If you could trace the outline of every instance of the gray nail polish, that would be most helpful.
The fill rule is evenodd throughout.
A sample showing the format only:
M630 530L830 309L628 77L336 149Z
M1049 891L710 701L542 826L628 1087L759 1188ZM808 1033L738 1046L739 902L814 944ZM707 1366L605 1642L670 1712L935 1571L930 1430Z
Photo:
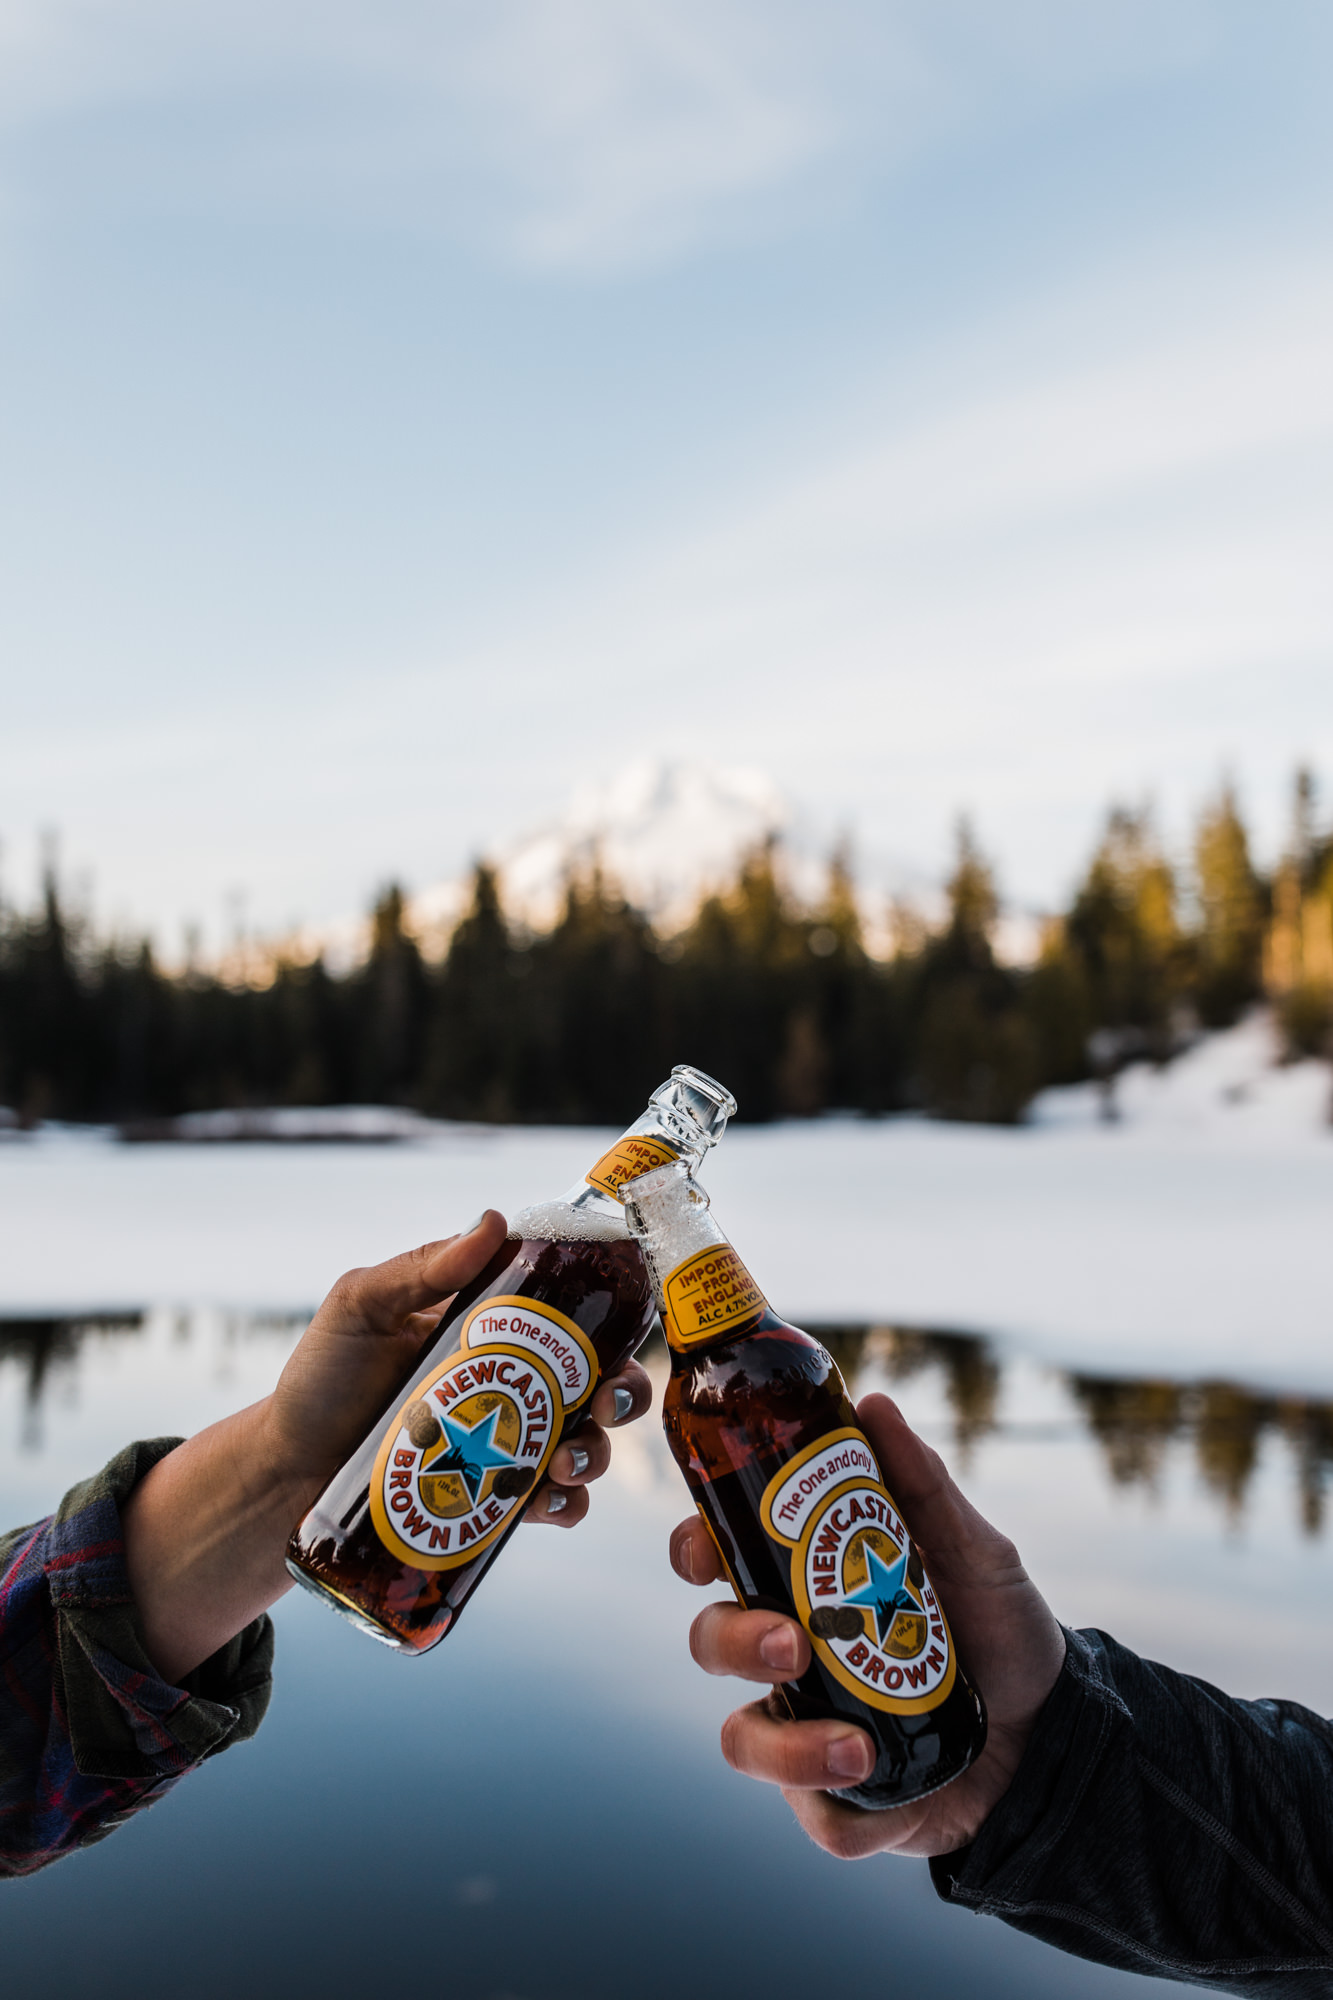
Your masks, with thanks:
M545 1510L548 1516L556 1514L564 1510L567 1505L567 1497L564 1493L553 1489L547 1496Z
M613 1422L619 1424L625 1421L631 1413L634 1401L632 1391L622 1386L617 1386L613 1392L614 1413Z
M587 1470L590 1463L590 1453L585 1449L572 1444L569 1448L571 1457L571 1474L578 1477Z

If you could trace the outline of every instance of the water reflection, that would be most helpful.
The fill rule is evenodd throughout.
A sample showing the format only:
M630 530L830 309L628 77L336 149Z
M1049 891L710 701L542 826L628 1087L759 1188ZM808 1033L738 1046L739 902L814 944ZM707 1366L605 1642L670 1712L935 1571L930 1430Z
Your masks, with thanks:
M1102 1449L1111 1478L1119 1485L1141 1484L1156 1492L1167 1447L1177 1437L1192 1442L1196 1465L1205 1488L1220 1502L1230 1522L1240 1523L1266 1435L1282 1438L1291 1452L1296 1470L1301 1527L1307 1535L1319 1536L1325 1523L1328 1474L1333 1461L1333 1403L1303 1398L1265 1396L1223 1381L1188 1384L1149 1380L1118 1380L1071 1374L1068 1383Z
M1290 1452L1296 1474L1299 1522L1305 1534L1318 1537L1325 1526L1330 1469L1333 1465L1333 1401L1259 1393L1232 1382L1101 1376L1069 1371L1051 1371L1070 1403L1070 1413L1095 1440L1112 1483L1160 1496L1168 1451L1182 1446L1191 1451L1201 1485L1233 1527L1241 1522L1266 1438L1280 1439ZM948 1330L886 1326L821 1328L820 1333L850 1383L874 1368L891 1383L906 1382L932 1369L938 1371L951 1415L955 1461L965 1469L974 1446L987 1435L1051 1436L1063 1426L1006 1421L1001 1409L1005 1369L993 1343L981 1336Z
M276 1343L285 1354L308 1322L309 1314L242 1312L197 1307L57 1315L0 1316L0 1449L12 1439L20 1453L40 1457L51 1453L50 1425L59 1418L62 1436L70 1436L72 1414L90 1398L94 1407L83 1410L84 1428L95 1428L98 1414L111 1419L108 1394L119 1402L115 1414L126 1435L148 1435L156 1428L195 1428L199 1389L208 1381L223 1396L223 1408L209 1409L205 1422L269 1388L282 1356L271 1353ZM186 1392L175 1397L179 1410L164 1425L156 1410L169 1383ZM247 1358L249 1349L259 1349L257 1369Z
M22 1378L19 1448L28 1451L39 1449L42 1441L41 1412L43 1400L55 1372L75 1368L85 1340L92 1334L129 1334L139 1332L145 1320L143 1312L88 1315L76 1318L46 1317L0 1319L0 1371L8 1364L17 1368Z
M437 1656L411 1666L366 1643L299 1592L278 1604L278 1676L272 1711L256 1741L206 1765L159 1807L77 1860L5 1888L5 1963L24 2000L52 2000L95 1981L101 2000L140 2000L187 1985L192 2000L308 1990L345 2000L383 1979L385 1939L420 1935L424 1894L434 1898L456 2000L670 2000L685 1987L698 2000L757 1990L781 2000L819 1990L903 1986L946 2000L1148 2000L1166 1987L1068 1960L999 1925L972 1923L932 1899L920 1867L845 1869L808 1846L768 1787L743 1785L717 1755L718 1729L738 1690L689 1668L686 1632L700 1602L667 1568L666 1537L689 1503L657 1422L619 1436L610 1473L578 1535L519 1534L476 1608ZM1011 1533L1062 1619L1105 1627L1139 1650L1243 1694L1284 1694L1325 1707L1333 1536L1320 1537L1333 1405L1259 1396L1229 1384L1110 1379L1045 1369L994 1341L959 1331L884 1324L820 1328L855 1389L890 1388L925 1434L962 1462L975 1504ZM0 1526L35 1519L129 1438L192 1431L267 1392L305 1319L174 1306L140 1313L0 1321ZM1273 1511L1274 1484L1295 1463L1306 1536ZM570 1959L560 1946L592 1894L599 1949ZM296 1922L352 1879L351 1921ZM1265 1626L1235 1618L1235 1604L1263 1599ZM659 1340L645 1356L660 1391L667 1360ZM1161 1503L1108 1505L1113 1486ZM1219 1533L1244 1509L1255 1534Z
M932 1368L941 1371L947 1401L952 1415L955 1454L965 1467L973 1447L980 1439L1000 1428L999 1407L1002 1382L1002 1366L990 1342L978 1335L911 1327L877 1326L843 1330L843 1352L836 1357L850 1383L871 1367L879 1368L891 1383L906 1382ZM827 1342L830 1330L822 1329L819 1336Z
M1284 1445L1295 1473L1300 1527L1311 1538L1324 1532L1333 1455L1333 1401L1258 1392L1229 1381L1110 1376L1049 1370L1057 1406L1035 1422L1005 1394L1013 1369L995 1343L976 1333L889 1324L824 1326L816 1329L851 1385L922 1383L933 1375L947 1409L953 1462L966 1471L976 1446L990 1436L1032 1443L1080 1434L1094 1440L1111 1484L1160 1498L1170 1453L1190 1453L1200 1484L1230 1527L1241 1524L1267 1439ZM90 1344L142 1337L152 1315L133 1312L0 1319L0 1377L10 1367L21 1374L18 1447L32 1453L43 1449L43 1411L57 1384L71 1390ZM305 1325L305 1315L174 1311L168 1317L171 1344L188 1347L206 1320L222 1355L256 1339L291 1344Z

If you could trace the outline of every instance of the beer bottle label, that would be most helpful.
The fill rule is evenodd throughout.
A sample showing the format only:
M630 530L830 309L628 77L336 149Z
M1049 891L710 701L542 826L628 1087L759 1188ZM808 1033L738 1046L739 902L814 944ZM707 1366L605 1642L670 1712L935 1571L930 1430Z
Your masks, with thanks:
M789 1553L791 1588L796 1610L822 1663L846 1689L871 1706L897 1714L920 1714L945 1700L955 1680L956 1658L945 1618L905 1527L884 1484L874 1453L859 1430L847 1428L830 1433L804 1450L771 1478L760 1503L764 1529Z
M668 1340L678 1349L700 1344L727 1327L752 1319L766 1309L766 1299L729 1243L710 1246L691 1255L672 1271L663 1284L664 1310Z
M618 1199L621 1188L627 1182L660 1167L669 1165L679 1158L679 1152L663 1140L648 1135L627 1135L597 1161L585 1177L588 1184Z
M374 1463L370 1493L371 1518L382 1544L401 1561L416 1568L441 1571L470 1562L498 1541L542 1479L561 1434L565 1412L584 1401L596 1383L599 1366L594 1348L574 1322L554 1308L510 1295L488 1298L472 1308L461 1323L458 1348L423 1380L389 1422Z

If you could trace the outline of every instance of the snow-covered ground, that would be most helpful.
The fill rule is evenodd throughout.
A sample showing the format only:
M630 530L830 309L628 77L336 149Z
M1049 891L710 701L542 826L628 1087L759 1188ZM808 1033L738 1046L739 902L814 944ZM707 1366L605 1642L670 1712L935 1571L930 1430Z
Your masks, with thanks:
M988 1332L1052 1362L1122 1372L1226 1375L1246 1382L1333 1394L1333 1144L1326 1065L1273 1066L1269 1029L1261 1019L1203 1043L1164 1072L1132 1071L1120 1083L1121 1121L1103 1124L1093 1088L1047 1093L1028 1127L1007 1131L909 1120L832 1120L733 1130L705 1173L720 1219L779 1309L798 1321L911 1323ZM466 1223L485 1204L512 1210L572 1182L607 1141L601 1130L434 1128L431 1136L399 1146L121 1146L105 1136L54 1131L0 1143L0 1313L192 1303L298 1310L312 1306L339 1272Z

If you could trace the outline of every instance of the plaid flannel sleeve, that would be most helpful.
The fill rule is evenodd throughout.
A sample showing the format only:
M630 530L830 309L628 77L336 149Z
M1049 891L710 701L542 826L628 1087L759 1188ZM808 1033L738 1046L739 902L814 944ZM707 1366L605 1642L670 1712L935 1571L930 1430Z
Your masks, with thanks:
M97 1475L72 1489L53 1516L0 1538L0 1875L22 1875L104 1836L166 1791L203 1759L255 1733L269 1704L273 1647L272 1621L263 1615L175 1687L162 1680L144 1652L124 1559L120 1506L143 1475L181 1441L163 1438L129 1445Z

